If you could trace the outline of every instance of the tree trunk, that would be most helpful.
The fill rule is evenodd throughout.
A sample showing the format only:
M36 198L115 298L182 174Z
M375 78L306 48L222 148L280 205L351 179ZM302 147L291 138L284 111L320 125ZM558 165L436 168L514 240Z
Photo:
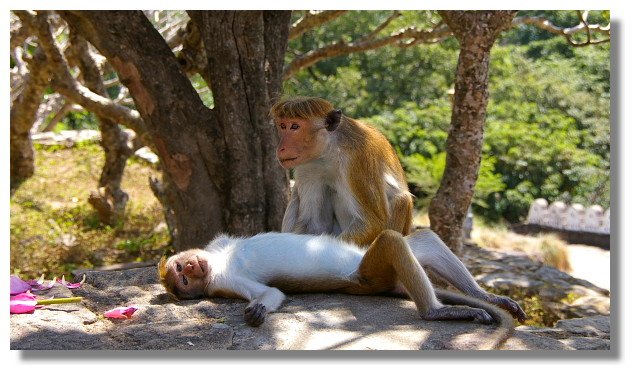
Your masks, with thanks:
M37 48L32 59L29 63L29 71L28 75L25 79L23 90L12 104L10 112L10 190L13 191L25 180L32 176L34 172L34 150L30 134L30 131L36 119L37 112L44 90L48 84L48 79L50 72L45 54L41 48Z
M128 136L117 123L107 118L99 116L98 123L101 134L101 144L105 154L105 161L99 181L97 190L90 193L89 202L98 213L101 221L106 224L113 226L118 222L123 219L128 198L128 194L120 188L126 162L133 152L132 148L128 146ZM84 38L78 34L77 30L71 25L69 37L73 54L79 65L86 87L97 94L108 97L102 78L102 73L89 52L88 44Z
M462 226L472 199L480 165L486 109L488 101L488 72L491 47L502 30L509 27L516 12L512 11L439 11L442 17L460 43L460 49L455 81L455 94L450 128L446 145L446 166L439 189L430 204L429 213L432 228L456 254L462 254Z
M277 135L268 115L275 96L281 91L283 58L287 40L290 12L236 11L197 11L188 13L199 31L208 59L207 63L219 126L229 148L227 162L227 178L233 183L227 197L230 215L227 219L228 230L233 233L256 233L263 228L279 231L288 195L288 178L276 159Z
M174 245L177 250L203 246L219 232L227 232L238 235L251 235L262 231L279 230L288 194L288 179L280 166L274 170L275 131L268 118L271 92L279 92L281 79L276 77L267 83L268 69L274 72L281 71L270 67L271 62L282 62L281 51L267 51L264 32L280 26L268 25L268 17L261 12L192 12L191 17L198 26L208 54L208 70L211 76L215 107L211 110L204 105L164 40L140 11L62 11L66 20L71 23L108 59L130 91L160 158L162 168L165 172L166 196L175 214L176 234ZM287 34L276 34L286 44ZM268 54L274 54L277 60L267 61Z

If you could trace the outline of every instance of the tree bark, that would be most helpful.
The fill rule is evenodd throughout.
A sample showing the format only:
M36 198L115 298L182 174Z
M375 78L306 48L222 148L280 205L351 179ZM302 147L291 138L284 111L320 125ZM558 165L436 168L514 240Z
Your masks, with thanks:
M197 11L188 13L199 31L206 52L208 70L212 78L210 87L214 95L215 111L220 128L228 148L226 161L227 177L232 187L225 193L228 206L227 228L231 233L252 234L264 229L279 230L288 196L288 181L285 171L279 166L275 156L277 137L268 115L274 97L281 89L281 76L284 52L288 35L289 12L237 11Z
M279 230L288 195L288 179L281 167L274 168L276 135L268 117L271 92L279 92L281 79L275 75L283 68L270 66L282 62L281 50L269 51L265 31L280 27L271 24L271 20L280 21L287 12L281 12L279 17L266 16L261 12L192 12L191 17L199 29L208 54L208 69L210 73L215 107L211 110L203 104L165 41L140 11L68 11L61 14L108 59L131 94L158 153L165 174L166 196L174 212L177 230L174 245L177 250L203 246L220 231L240 235L251 235L262 231ZM286 32L276 36L283 39L286 48ZM288 14L283 27L288 28Z
M460 43L460 49L455 81L455 94L450 128L446 145L446 165L439 189L430 204L429 213L432 228L456 254L462 254L462 226L472 199L480 165L484 127L488 97L488 72L491 47L500 33L509 26L516 12L512 11L439 11L442 17Z
M32 176L35 170L34 161L34 150L30 134L31 129L36 119L37 112L44 90L48 84L49 69L46 56L42 49L38 47L29 63L29 73L25 79L22 91L11 105L10 116L10 190L14 191L22 182Z

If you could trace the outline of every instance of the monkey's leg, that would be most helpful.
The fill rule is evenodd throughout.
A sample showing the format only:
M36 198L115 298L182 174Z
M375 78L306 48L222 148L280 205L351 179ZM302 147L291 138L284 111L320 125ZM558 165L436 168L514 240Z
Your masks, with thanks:
M369 294L385 292L394 288L398 281L402 283L415 303L421 317L425 320L473 320L488 324L493 323L494 319L483 309L464 306L445 306L437 299L432 285L420 264L410 250L402 235L392 230L387 230L382 232L372 244L364 256L359 267L357 277L360 284L349 287L346 291L355 294Z
M240 282L245 289L244 291L249 297L249 303L244 312L244 319L249 326L260 326L265 320L266 315L270 312L277 310L286 297L279 289L267 286L257 282L243 279Z
M478 285L463 263L445 244L432 230L421 230L405 237L414 255L422 266L429 267L437 274L461 291L468 295L496 305L506 310L521 322L526 320L527 316L519 304L510 298L493 294L487 292Z

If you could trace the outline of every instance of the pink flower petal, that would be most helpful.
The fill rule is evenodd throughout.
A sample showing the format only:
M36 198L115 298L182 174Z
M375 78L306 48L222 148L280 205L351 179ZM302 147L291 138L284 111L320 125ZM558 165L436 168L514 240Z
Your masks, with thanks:
M112 309L104 313L104 317L118 319L130 319L134 313L139 308L132 306L129 307L120 307Z
M56 281L55 279L51 280L48 284L44 285L44 274L42 274L40 278L37 280L28 280L27 283L31 286L33 290L41 291L50 289L55 285Z
M72 283L68 282L65 280L65 276L63 275L61 281L58 277L57 281L63 285L70 289L73 289L81 287L85 281L86 277L86 274L84 274L82 279L80 282L76 283Z
M44 274L42 274L38 280L33 279L25 281L30 285L33 286L39 285L42 285L44 281Z
M37 302L34 295L29 292L24 292L10 297L10 313L14 314L33 313L36 307Z
M15 275L11 275L10 278L10 294L13 295L23 293L31 289L31 286L26 282L19 278L19 277Z

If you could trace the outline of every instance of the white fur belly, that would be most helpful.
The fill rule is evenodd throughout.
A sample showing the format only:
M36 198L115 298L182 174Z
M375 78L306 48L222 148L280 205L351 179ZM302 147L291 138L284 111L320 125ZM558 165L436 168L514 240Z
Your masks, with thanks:
M299 279L344 278L356 271L364 254L357 247L343 243L328 236L315 236L286 233L265 233L243 240L238 251L234 255L237 259L235 272L241 273L245 272L254 276L260 281L265 283L272 279L284 277Z

